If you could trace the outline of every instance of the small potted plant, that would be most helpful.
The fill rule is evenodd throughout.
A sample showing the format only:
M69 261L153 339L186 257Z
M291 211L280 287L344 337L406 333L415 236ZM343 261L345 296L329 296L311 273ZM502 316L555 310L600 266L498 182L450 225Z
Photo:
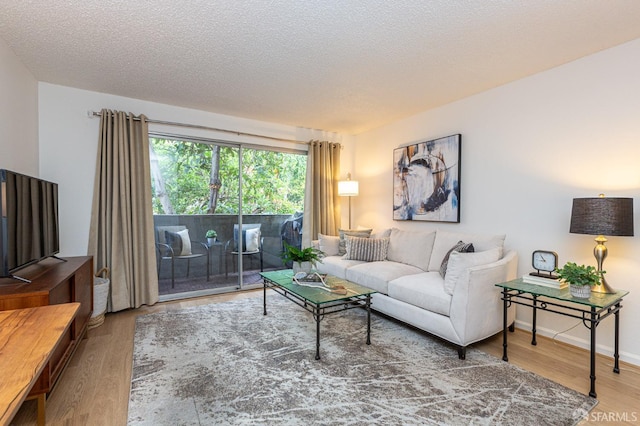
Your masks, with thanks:
M568 262L561 268L555 270L560 280L568 282L571 295L578 298L590 298L591 287L599 282L601 278L601 274L592 266L578 265L573 262ZM602 274L606 273L602 270Z
M213 245L216 242L217 238L217 233L215 230L211 229L209 230L207 230L206 235L207 241L209 245Z
M313 247L308 247L303 249L292 246L284 242L284 250L282 254L283 263L286 264L292 261L292 266L294 274L298 272L304 272L309 273L313 267L315 267L316 263L320 261L324 255L322 251Z

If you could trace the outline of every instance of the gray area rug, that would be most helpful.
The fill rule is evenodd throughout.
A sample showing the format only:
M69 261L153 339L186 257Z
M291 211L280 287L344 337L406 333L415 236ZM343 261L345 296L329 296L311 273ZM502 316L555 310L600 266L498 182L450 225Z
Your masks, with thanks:
M263 315L261 297L138 316L136 323L132 381L129 408L129 425L217 425L232 424L255 425L291 424L364 425L422 424L445 425L572 425L578 423L597 404L596 400L474 349L467 350L466 360L459 360L455 348L389 319L372 314L372 345L366 346L366 312L357 309L326 316L321 324L321 360L315 361L315 322L310 314L279 295L269 294L268 299L268 316Z

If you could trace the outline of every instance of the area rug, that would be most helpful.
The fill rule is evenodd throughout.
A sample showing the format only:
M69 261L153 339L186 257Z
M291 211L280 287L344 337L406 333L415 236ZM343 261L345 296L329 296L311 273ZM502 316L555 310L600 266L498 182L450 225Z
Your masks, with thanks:
M387 318L372 314L372 345L366 345L366 313L359 308L324 317L321 323L321 360L315 360L315 322L309 313L275 293L267 297L268 315L264 316L261 297L138 316L136 323L132 380L129 406L129 425L272 425L276 424L337 425L573 425L581 421L596 404L596 400L474 349L468 349L465 360L459 360L455 347Z

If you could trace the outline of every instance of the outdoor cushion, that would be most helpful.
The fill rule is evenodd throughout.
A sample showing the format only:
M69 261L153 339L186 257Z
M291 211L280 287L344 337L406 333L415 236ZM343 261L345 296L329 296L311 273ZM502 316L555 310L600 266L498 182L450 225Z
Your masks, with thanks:
M167 243L173 250L175 256L186 256L192 254L191 245L188 229L185 229L180 231L176 232L165 231L165 239Z

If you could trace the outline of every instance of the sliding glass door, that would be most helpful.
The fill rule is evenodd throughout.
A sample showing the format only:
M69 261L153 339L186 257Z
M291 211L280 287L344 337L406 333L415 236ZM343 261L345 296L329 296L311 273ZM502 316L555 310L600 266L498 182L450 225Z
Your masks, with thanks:
M306 169L306 153L278 151L266 148L250 147L215 141L202 141L154 136L150 138L151 169L153 185L153 200L160 296L162 300L201 295L247 288L261 284L260 271L283 268L281 257L283 242L298 244L301 227Z

